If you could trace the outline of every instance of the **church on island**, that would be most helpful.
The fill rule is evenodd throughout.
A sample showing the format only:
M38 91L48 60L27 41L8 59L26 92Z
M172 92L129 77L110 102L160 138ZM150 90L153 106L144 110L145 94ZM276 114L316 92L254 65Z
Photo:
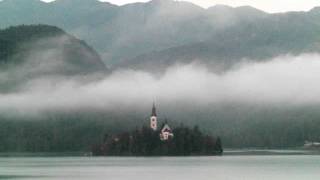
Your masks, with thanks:
M183 125L177 126L173 129L169 126L168 122L165 118L160 123L159 120L155 103L153 103L151 116L145 119L141 128L136 128L135 130L127 131L115 134L105 134L101 143L92 146L92 154L95 156L183 156L216 155L222 155L223 151L220 137L214 137L201 132L198 126L191 128Z
M171 128L170 127L167 121L165 121L165 122L162 127L161 127L159 136L161 141L166 141L173 138L174 136L174 135ZM150 127L153 131L157 131L158 129L158 120L156 110L155 103L153 103L152 111L150 119Z

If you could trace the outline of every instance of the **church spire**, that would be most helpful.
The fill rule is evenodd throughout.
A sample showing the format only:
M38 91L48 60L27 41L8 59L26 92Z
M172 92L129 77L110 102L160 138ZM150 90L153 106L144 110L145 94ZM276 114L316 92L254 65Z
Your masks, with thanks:
M152 114L150 118L150 124L151 130L152 128L155 132L157 129L157 125L158 127L157 122L157 117L155 103L153 103L152 112Z
M153 103L152 112L152 116L157 116L156 112L156 108L155 103Z

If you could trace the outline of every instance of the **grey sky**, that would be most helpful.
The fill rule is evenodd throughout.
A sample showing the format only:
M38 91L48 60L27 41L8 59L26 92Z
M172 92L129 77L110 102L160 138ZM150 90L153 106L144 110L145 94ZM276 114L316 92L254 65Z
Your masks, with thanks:
M297 11L306 11L316 6L320 6L320 0L184 0L187 1L192 2L205 8L211 6L218 4L223 4L232 6L236 7L238 6L249 5L268 12L276 12ZM134 2L146 2L150 0L100 0L103 1L107 1L112 3L115 4L121 5ZM52 0L43 0L46 1L54 1Z

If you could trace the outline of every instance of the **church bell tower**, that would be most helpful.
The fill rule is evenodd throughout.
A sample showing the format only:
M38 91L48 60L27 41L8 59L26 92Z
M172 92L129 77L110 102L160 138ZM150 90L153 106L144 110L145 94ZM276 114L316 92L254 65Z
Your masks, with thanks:
M155 103L153 103L152 112L150 119L150 128L154 130L155 132L157 129L157 117Z

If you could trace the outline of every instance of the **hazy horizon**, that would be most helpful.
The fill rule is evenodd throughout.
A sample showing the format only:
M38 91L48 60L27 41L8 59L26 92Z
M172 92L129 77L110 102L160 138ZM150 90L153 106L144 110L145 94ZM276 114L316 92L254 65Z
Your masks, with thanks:
M308 11L313 8L319 6L320 6L320 1L316 0L296 1L294 2L290 0L283 0L279 1L275 0L261 0L257 1L253 0L175 0L178 1L185 1L193 3L204 8L206 8L217 5L226 5L234 7L247 6L251 6L266 12L271 13L279 13L293 11ZM151 0L100 0L98 1L109 2L118 5L123 5L131 3L140 2L147 2ZM43 0L41 1L49 2L56 1L54 0Z

